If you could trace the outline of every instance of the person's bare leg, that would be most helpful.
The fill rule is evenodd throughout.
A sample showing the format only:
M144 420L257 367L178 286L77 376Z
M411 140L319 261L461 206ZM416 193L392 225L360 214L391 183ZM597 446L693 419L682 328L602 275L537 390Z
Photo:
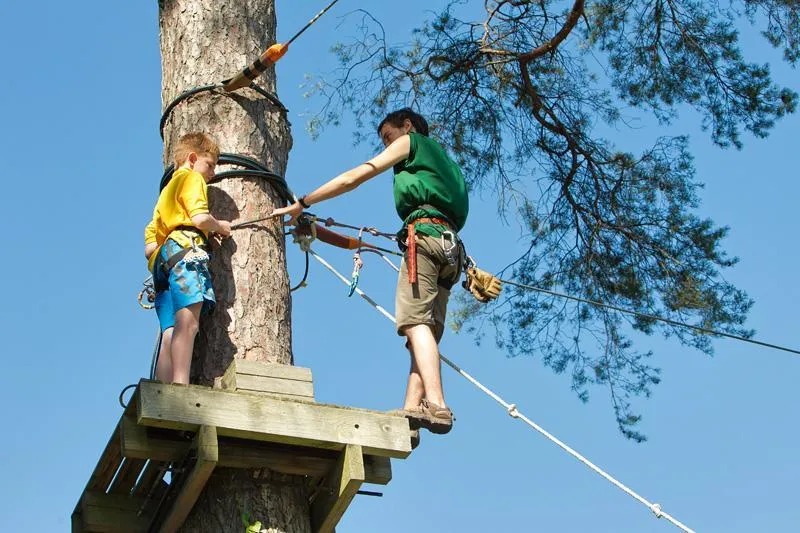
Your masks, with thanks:
M411 368L409 374L403 409L406 410L417 408L423 399L425 390L421 376L415 360L411 346L408 346L411 358Z
M172 383L188 384L189 380L194 341L199 328L199 318L203 303L200 302L178 310L175 317L175 326L172 338L171 351L172 368L173 372Z
M446 407L444 399L441 381L440 362L438 347L432 328L424 324L405 327L403 331L407 338L418 372L423 384L425 398L430 402L441 407Z
M171 344L174 327L171 327L162 332L159 352L156 369L156 380L169 384L172 380Z

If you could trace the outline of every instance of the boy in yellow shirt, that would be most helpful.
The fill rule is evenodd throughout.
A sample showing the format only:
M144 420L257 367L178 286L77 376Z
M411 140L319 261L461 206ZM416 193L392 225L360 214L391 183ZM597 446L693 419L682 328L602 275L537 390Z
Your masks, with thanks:
M162 382L188 384L195 337L198 331L201 312L210 312L216 303L208 266L208 235L214 233L225 239L231 232L231 222L218 220L208 213L207 183L214 178L220 151L215 142L204 133L190 133L180 139L174 151L175 172L160 194L152 219L145 229L145 255L148 259L148 266L152 273L156 292L155 305L162 333L162 339L155 377Z

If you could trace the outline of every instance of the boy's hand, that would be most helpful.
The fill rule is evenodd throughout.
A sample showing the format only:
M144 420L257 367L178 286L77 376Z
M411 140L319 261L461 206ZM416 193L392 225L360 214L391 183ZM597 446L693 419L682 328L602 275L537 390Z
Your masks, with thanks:
M277 209L272 212L271 216L276 217L282 217L287 214L291 217L288 224L294 224L298 216L303 212L303 208L298 201L287 207Z
M215 232L223 238L228 238L231 234L231 221L223 221L218 221L219 229Z

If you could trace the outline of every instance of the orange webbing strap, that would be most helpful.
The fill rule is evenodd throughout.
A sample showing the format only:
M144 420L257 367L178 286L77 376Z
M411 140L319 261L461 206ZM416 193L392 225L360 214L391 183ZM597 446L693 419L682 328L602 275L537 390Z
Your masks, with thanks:
M241 88L246 87L268 68L269 64L274 64L284 56L289 48L288 44L282 44L278 43L269 47L262 55L235 77L225 82L223 86L225 91L231 92Z
M417 253L415 229L415 225L413 222L408 225L407 249L407 265L409 284L417 284Z
M359 248L358 238L346 236L328 229L316 223L316 229L317 239L333 246L350 250Z

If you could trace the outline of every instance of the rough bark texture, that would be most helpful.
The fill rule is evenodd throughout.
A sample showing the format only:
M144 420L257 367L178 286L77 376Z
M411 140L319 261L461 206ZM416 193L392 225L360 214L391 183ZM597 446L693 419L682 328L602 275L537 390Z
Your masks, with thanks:
M234 357L288 364L292 362L289 282L286 269L283 230L277 222L268 222L262 228L237 230L221 248L214 251L211 265L217 299L216 311L202 320L192 367L192 382L209 385L222 373ZM184 90L219 82L235 74L275 40L276 22L274 0L163 0L159 2L163 76L162 97L164 107ZM209 133L218 143L222 151L252 156L283 176L292 140L286 115L249 88L230 95L218 91L202 93L177 105L166 124L164 158L169 164L172 145L184 134L195 130ZM214 475L182 530L196 532L242 532L241 510L247 512L270 532L310 532L308 505L300 479L260 472L218 471ZM230 178L208 188L212 215L225 220L250 220L270 212L281 201L269 184L258 179ZM275 72L270 68L258 81L270 92L275 92Z

